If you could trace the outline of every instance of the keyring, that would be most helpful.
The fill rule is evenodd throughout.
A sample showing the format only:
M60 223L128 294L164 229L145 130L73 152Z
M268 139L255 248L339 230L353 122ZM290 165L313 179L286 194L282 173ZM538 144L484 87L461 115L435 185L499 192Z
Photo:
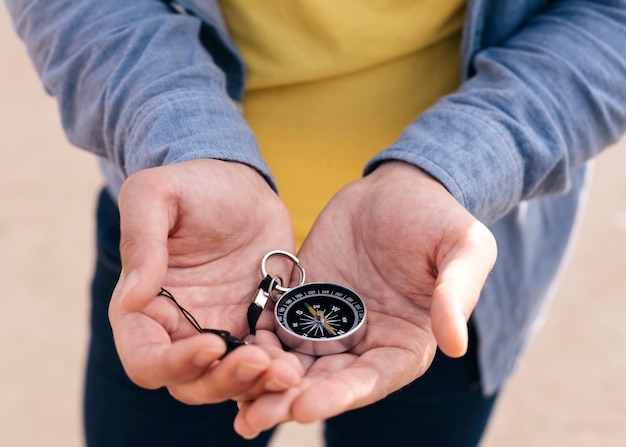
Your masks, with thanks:
M269 276L266 267L266 263L269 258L273 256L281 256L286 258L292 261L299 271L299 279L298 283L295 287L303 285L305 281L305 272L304 268L300 263L298 258L294 255L288 252L280 250L274 250L269 252L262 258L261 265L261 270L263 278ZM288 292L294 287L284 287L274 282L273 287L270 291L274 289L282 293Z

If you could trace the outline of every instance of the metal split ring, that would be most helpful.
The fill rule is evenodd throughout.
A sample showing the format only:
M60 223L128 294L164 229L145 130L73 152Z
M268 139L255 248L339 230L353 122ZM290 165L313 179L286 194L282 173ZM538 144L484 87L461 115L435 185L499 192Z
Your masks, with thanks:
M299 271L299 281L295 288L305 283L305 272L304 268L300 263L298 258L294 255L288 252L280 250L274 250L267 253L263 258L261 262L261 270L263 277L267 277L268 273L266 267L266 263L269 258L273 256L280 256L285 257L292 261ZM278 276L273 276L270 286L270 290L278 290L281 294L289 291L294 287L286 287L282 286L282 279ZM280 281L276 280L280 278ZM279 286L278 282L280 282Z

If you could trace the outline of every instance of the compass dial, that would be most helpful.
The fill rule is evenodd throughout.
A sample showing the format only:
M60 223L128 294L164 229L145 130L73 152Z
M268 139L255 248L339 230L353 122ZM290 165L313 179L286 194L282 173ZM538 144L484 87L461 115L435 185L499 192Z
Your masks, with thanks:
M293 288L282 296L277 303L274 311L277 325L277 334L284 344L299 352L315 355L325 355L347 351L353 347L363 337L365 330L366 309L363 300L353 291L337 284L327 283L310 283Z

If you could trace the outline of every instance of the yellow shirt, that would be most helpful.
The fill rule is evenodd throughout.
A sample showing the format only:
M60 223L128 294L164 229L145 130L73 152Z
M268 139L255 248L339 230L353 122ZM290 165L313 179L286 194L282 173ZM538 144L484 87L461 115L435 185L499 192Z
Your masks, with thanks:
M261 152L275 177L280 194L290 211L298 244L302 242L314 220L328 200L344 185L359 178L366 162L375 154L394 142L404 128L441 96L454 90L459 84L460 41L465 5L465 0L404 0L382 1L345 0L220 0L222 10L233 39L242 54L247 72L247 82L243 113L257 137Z

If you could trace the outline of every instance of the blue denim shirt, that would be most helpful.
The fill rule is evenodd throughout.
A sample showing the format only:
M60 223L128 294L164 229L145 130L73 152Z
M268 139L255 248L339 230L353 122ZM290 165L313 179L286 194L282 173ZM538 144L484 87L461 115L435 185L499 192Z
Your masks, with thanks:
M445 97L420 116L393 145L374 157L363 171L366 175L386 160L397 159L417 165L441 181L461 204L493 230L499 246L499 258L473 316L479 335L479 356L484 392L493 393L510 374L539 317L570 240L584 185L586 162L622 135L626 126L626 1L469 0L463 40L463 82L457 92ZM158 0L6 0L17 30L24 41L47 91L58 99L63 126L71 143L101 156L110 191L115 195L125 177L141 169L199 158L218 158L252 165L272 183L272 177L257 148L255 139L235 105L243 93L244 69L228 36L217 3L212 0L180 0L175 7Z

